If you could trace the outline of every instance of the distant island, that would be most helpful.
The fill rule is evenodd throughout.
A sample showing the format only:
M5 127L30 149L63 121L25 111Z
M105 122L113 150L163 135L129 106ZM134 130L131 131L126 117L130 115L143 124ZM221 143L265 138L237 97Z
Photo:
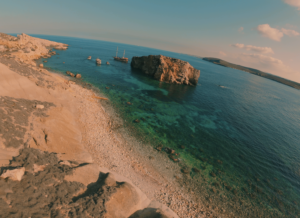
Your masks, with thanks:
M278 82L292 87L296 89L300 90L300 83L295 82L290 80L267 73L263 72L259 70L242 66L231 63L228 62L217 58L213 58L207 57L205 58L201 58L204 60L218 65L231 68L240 70L256 75L272 80Z

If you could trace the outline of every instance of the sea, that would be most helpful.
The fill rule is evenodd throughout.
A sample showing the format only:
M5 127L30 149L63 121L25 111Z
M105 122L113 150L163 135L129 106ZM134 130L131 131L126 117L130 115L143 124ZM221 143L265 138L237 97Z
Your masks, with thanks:
M300 91L286 85L238 70L215 65L198 57L156 49L120 43L78 38L44 35L31 35L37 37L68 44L69 48L65 51L55 50L59 54L47 59L48 63L43 63L46 68L56 73L65 75L66 71L81 74L83 81L97 87L110 101L113 106L127 123L134 127L137 133L151 142L154 147L160 144L174 149L180 153L180 161L191 169L195 168L200 170L201 178L205 178L208 195L226 195L233 201L250 201L253 208L264 208L271 217L298 217L300 213ZM159 55L159 54L187 61L195 68L201 71L197 86L169 84L157 81L137 70L132 69L130 63L133 56ZM117 46L121 57L125 49L125 57L130 58L128 63L119 62L112 59L116 54ZM102 59L102 65L98 66L94 63L96 58ZM190 174L192 178L197 176L198 172L191 170ZM135 119L140 119L140 123L134 123ZM92 56L91 61L86 58ZM133 103L128 106L127 102Z

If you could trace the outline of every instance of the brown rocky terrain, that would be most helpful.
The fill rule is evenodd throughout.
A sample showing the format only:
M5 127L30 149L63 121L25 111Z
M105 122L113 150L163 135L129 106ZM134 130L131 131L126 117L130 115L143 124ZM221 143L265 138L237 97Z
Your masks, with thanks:
M154 198L150 198L143 192L130 180L106 168L104 164L119 165L118 161L107 163L103 158L97 159L97 155L92 149L98 148L101 143L109 145L106 149L111 149L116 145L120 146L125 143L113 133L111 124L118 125L118 119L108 121L100 103L103 97L97 98L93 92L75 84L58 75L50 73L45 69L38 67L34 60L56 54L50 48L66 49L67 45L31 37L25 34L15 37L0 33L0 168L0 217L82 217L133 218L152 217L173 218L178 217L172 210L160 203ZM92 148L89 134L96 134L90 131L92 120L98 119L97 137L102 137L94 141L99 143ZM116 156L106 157L121 160L125 159L115 150ZM95 114L86 110L96 110ZM148 189L154 192L152 186ZM139 169L138 165L134 165Z
M168 57L161 55L148 55L150 56L134 57L132 58L131 67L140 70L144 73L151 76L155 79L161 81L169 83L181 84L192 85L197 85L200 75L200 71L194 68L187 62L177 59Z

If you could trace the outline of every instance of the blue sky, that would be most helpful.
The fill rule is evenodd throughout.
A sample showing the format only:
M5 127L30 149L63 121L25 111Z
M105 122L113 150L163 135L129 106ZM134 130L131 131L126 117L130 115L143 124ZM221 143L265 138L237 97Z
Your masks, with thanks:
M0 12L0 32L10 33L47 34L88 38L119 42L156 48L205 57L218 57L231 62L255 68L300 82L300 0L212 0L208 1L196 0L159 0L146 1L138 0L113 0L109 1L93 0L56 0L48 1L26 0L14 0L1 3Z

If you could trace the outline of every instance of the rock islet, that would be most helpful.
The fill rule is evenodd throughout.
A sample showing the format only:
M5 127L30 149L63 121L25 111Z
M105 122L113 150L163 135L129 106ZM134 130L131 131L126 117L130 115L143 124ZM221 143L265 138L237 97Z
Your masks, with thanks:
M156 80L169 83L182 84L194 86L197 85L200 74L200 70L194 69L188 62L178 59L172 58L161 55L148 55L150 56L133 57L131 63L131 67L135 69L141 70L144 74L152 76Z

